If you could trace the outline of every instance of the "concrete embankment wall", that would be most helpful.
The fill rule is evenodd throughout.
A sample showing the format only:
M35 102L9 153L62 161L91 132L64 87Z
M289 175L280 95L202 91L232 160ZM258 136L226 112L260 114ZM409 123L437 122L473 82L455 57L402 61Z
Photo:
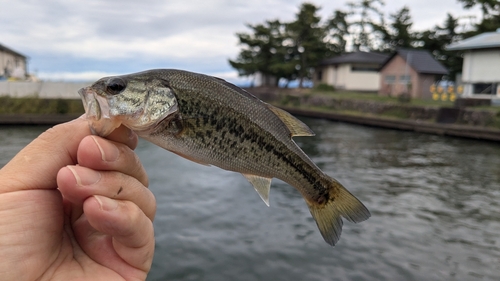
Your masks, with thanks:
M281 107L293 114L317 118L321 118L365 125L387 128L461 137L495 141L500 141L500 130L487 126L498 121L498 115L500 111L493 111L462 108L447 108L416 106L396 103L382 103L373 101L341 99L329 96L308 95L291 90L284 92L255 88L247 90L264 101L272 103Z
M59 82L48 82L44 81L36 82L12 81L0 81L0 96L9 96L15 98L28 97L51 98L74 99L79 99L78 90L91 84L91 82L81 83Z
M279 92L262 88L249 88L248 91L265 101L278 104L285 107L299 107L303 108L314 107L337 113L349 112L384 117L395 117L400 119L448 124L467 125L483 127L489 125L497 120L500 113L500 107L498 111L482 110L471 108L445 108L426 106L415 106L403 103L385 103L367 100L362 100L340 99L333 96L323 96L302 94L293 90Z

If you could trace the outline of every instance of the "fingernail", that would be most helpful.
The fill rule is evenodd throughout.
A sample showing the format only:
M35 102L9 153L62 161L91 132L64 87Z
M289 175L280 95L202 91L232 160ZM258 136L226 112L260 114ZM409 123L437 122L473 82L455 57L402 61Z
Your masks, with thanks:
M75 178L76 182L78 186L86 186L91 185L96 183L100 180L101 176L102 175L98 172L87 168L76 166L67 166L67 168L71 171Z
M111 211L117 209L118 205L118 203L117 201L103 196L95 195L92 197L94 197L100 206L101 210L107 211Z
M111 162L115 161L118 157L119 155L119 151L117 147L109 141L99 140L95 136L91 136L94 141L98 147L101 153L101 157L103 161Z

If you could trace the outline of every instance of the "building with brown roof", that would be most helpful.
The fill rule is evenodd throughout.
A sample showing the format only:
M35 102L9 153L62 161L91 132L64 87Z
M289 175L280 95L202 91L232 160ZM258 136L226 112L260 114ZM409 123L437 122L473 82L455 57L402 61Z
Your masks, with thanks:
M432 98L430 87L439 79L444 75L448 74L448 70L444 66L434 59L428 51L412 49L399 49L389 57L381 67L380 72L380 86L379 95L390 96L395 96L408 95L413 98Z

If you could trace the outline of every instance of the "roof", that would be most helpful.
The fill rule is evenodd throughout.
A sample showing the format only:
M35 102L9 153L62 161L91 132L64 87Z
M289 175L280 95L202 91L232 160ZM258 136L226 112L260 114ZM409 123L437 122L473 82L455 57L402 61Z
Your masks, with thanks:
M0 51L8 52L18 56L22 57L26 59L27 58L26 56L11 49L1 44L0 45Z
M475 49L496 48L500 48L500 28L495 32L488 32L480 34L458 42L451 44L445 48L448 50L468 50Z
M320 65L334 65L350 63L362 63L381 64L385 62L389 55L380 53L370 52L365 52L357 51L359 52L348 53L324 60L320 62Z
M432 56L429 52L424 50L410 49L399 49L389 57L381 67L381 69L385 67L394 57L398 55L404 59L416 72L423 74L449 74L448 70Z

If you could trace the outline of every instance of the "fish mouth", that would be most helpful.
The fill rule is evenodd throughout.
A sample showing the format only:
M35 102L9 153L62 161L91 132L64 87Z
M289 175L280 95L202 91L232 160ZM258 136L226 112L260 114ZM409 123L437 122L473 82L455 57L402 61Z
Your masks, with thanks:
M90 87L79 89L78 93L82 100L87 120L88 120L90 129L92 134L101 136L105 136L109 135L112 131L120 125L120 123L116 124L117 122L113 120L110 113L110 109L108 101L105 97L98 95L97 92Z

